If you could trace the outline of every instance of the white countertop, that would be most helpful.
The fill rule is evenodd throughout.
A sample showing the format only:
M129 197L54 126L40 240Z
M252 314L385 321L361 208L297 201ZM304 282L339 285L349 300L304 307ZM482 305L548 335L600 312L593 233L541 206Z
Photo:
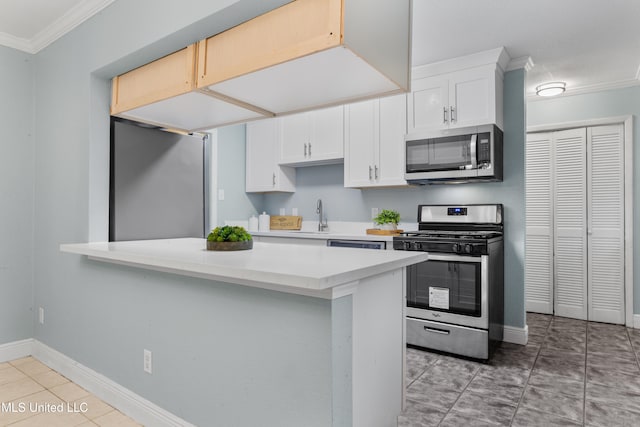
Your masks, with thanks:
M186 238L119 242L103 242L60 245L60 250L64 252L85 255L92 259L166 272L292 293L332 299L349 294L358 280L427 260L427 252L391 251L255 242L252 250L227 252L207 251L205 239Z

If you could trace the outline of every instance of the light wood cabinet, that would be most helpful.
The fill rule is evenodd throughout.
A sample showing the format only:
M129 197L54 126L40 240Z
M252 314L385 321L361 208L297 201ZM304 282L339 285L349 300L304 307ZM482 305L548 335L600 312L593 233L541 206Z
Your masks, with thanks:
M412 90L408 98L408 132L450 129L475 126L492 123L496 124L502 128L502 78L496 69L496 65L487 65L435 76L416 79L412 81Z
M365 188L370 187L406 186L408 182L404 178L404 138L406 131L406 95L400 95L366 101L345 106L345 154L344 183L345 187Z
M264 117L262 113L195 90L196 64L196 46L195 44L114 78L112 82L112 96L111 115L180 131L198 131L207 130L222 124L236 123Z
M355 0L296 0L139 68L114 78L112 90L112 115L183 131L202 131L225 125L305 111L344 103L377 95L403 92L409 88L410 60L410 0L381 0L374 3Z
M344 157L344 106L339 106L285 116L278 118L280 138L280 164L298 166L335 163L341 162Z
M196 45L194 44L185 48L114 78L112 82L112 92L111 115L117 115L133 108L159 101L168 98L190 92L195 88L196 66Z
M278 165L278 132L276 119L267 119L248 123L246 127L246 192L295 192L295 181L296 173L294 168Z
M353 0L297 0L200 42L198 46L198 88L240 101L277 115L342 103L378 94L397 93L408 89L409 81L410 1L384 0L372 2Z

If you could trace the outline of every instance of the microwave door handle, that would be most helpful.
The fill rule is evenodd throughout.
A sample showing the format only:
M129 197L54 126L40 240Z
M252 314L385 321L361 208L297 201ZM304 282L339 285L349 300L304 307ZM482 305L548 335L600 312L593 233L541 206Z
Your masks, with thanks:
M477 134L472 134L474 135L471 135L470 147L471 167L473 169L477 169Z

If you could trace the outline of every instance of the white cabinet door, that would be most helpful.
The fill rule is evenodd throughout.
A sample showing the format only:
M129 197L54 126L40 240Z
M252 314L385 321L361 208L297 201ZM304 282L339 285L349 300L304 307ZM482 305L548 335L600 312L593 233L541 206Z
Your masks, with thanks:
M341 106L290 115L279 118L280 134L280 164L299 166L318 164L339 163L344 157L344 110L342 106Z
M587 133L588 219L588 275L589 313L588 320L621 324L625 324L624 262L625 258L624 239L625 204L624 195L624 153L623 124L588 128Z
M280 117L282 118L277 119L280 127L280 163L291 163L304 162L307 158L307 154L309 141L310 113L307 112Z
M587 320L587 227L586 208L587 204L586 183L586 128L559 131L554 133L554 157L555 163L554 198L555 222L554 226L555 268L555 315Z
M553 293L554 289L553 270L553 171L551 154L552 150L552 133L531 133L526 136L526 239L525 282L526 310L539 313L553 314Z
M412 92L408 95L407 108L407 132L426 131L476 126L492 123L502 126L502 104L495 101L502 96L502 80L496 77L496 65L487 65L432 77L421 78L412 81Z
M377 185L382 186L404 186L408 185L404 178L405 164L405 156L404 139L406 132L406 94L392 96L379 99L379 147L376 153L376 164L378 168ZM376 171L374 167L374 176Z
M495 86L495 71L492 70L493 67L481 67L452 73L449 77L449 104L450 108L449 127L454 128L473 126L489 123L496 123Z
M356 103L345 106L345 143L344 186L358 188L371 186L375 184L373 175L375 162L374 152L378 146L377 142L379 137L377 116L379 100L369 100L362 102Z
M449 83L447 77L429 77L412 81L411 91L408 95L407 100L407 127L408 133L419 131L434 130L439 130L448 127L449 115L449 97L448 93Z
M345 171L345 187L363 188L368 187L399 186L408 185L404 179L404 136L406 132L406 95L399 95L352 104L346 107Z
M295 169L288 167L282 167L278 165L278 149L277 124L275 119L265 119L252 122L246 124L246 182L245 186L246 192L269 192L274 191L295 192Z
M315 162L324 161L338 161L344 157L344 106L338 106L312 111L311 114L311 125L308 152L308 160Z

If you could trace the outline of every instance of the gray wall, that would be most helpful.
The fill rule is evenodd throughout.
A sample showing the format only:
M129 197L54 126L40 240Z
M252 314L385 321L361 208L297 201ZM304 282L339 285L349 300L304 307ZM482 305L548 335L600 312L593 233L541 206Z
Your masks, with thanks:
M640 247L640 227L634 225L640 223L640 174L638 174L638 165L640 165L640 150L638 146L640 139L640 128L637 122L637 118L640 113L640 86L630 87L587 94L568 96L540 101L530 102L528 106L527 117L527 126L556 124L584 120L630 115L634 115L634 129L633 133L634 145L633 160L634 164L633 193L633 220L634 226L633 235L634 258L633 262L634 270L634 313L640 313Z
M334 165L298 168L296 179L296 192L291 194L265 194L264 210L275 215L284 206L289 214L292 207L296 207L305 219L316 218L315 208L317 198L322 198L325 212L329 221L369 221L372 207L399 210L402 221L415 223L417 219L417 204L424 203L460 204L465 203L502 203L505 208L505 321L508 326L524 327L524 164L525 116L524 86L526 77L524 70L515 70L505 74L504 89L504 182L455 185L438 185L393 189L348 189L343 187L343 165Z
M259 193L245 193L245 159L246 155L245 132L245 124L223 127L217 130L218 136L217 165L218 189L224 189L225 199L217 201L217 225L224 225L224 220L246 220L261 209L264 202L264 196Z
M0 258L0 344L33 337L32 305L33 297L33 258L32 254L33 234L34 160L34 121L33 56L0 45Z

